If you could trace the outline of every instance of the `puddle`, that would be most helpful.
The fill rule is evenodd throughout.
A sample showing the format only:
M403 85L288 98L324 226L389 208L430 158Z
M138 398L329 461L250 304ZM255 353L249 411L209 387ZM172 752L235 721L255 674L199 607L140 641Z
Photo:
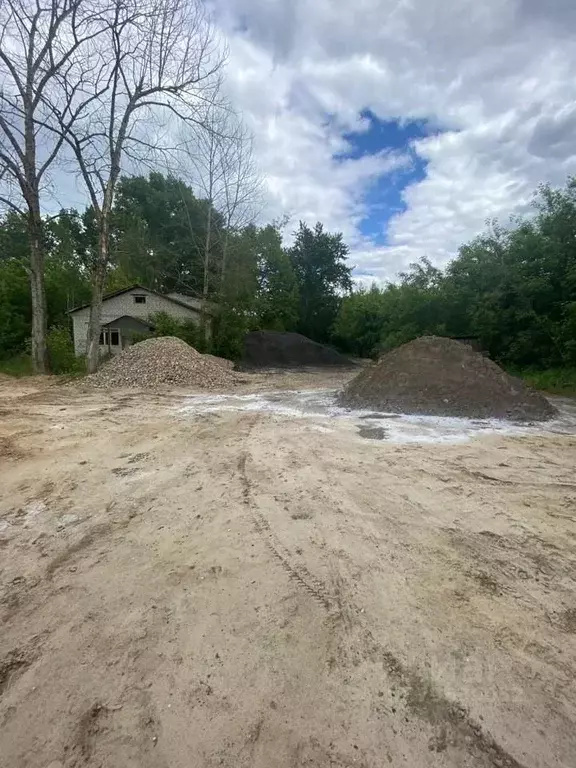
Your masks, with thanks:
M398 419L402 418L401 414L381 413L376 413L372 412L374 413L369 413L359 416L360 419L373 419L377 420L392 419Z
M382 427L378 427L360 426L358 430L358 434L363 438L373 440L383 440L387 438L388 434L388 430Z
M495 419L473 419L390 413L345 409L336 404L337 390L292 390L257 393L246 395L196 395L187 397L178 412L183 416L191 416L229 411L241 411L265 413L276 419L291 418L306 420L314 431L331 432L342 429L352 431L360 438L373 441L383 441L398 443L454 443L465 442L482 434L525 435L562 434L576 434L576 402L567 399L551 398L560 411L558 418L548 422L519 423ZM381 425L386 419L386 426Z

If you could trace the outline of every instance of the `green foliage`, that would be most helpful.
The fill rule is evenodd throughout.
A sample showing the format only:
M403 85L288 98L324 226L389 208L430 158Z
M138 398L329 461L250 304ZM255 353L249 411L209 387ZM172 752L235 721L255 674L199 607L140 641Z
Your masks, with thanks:
M421 263L412 265L409 271L400 275L400 284L391 284L381 290L374 284L369 291L360 290L343 299L341 308L334 327L335 335L341 346L351 353L363 357L372 357L424 334L441 334L445 332L444 299L441 288L441 274L425 258Z
M246 333L258 326L257 302L259 283L259 232L256 227L250 226L240 232L231 234L225 245L226 261L218 300L219 310L215 319L212 351L217 355L231 359L238 359L242 353L243 340Z
M347 251L340 234L325 233L320 223L312 230L301 223L293 249L284 248L278 225L226 230L222 216L207 201L195 197L190 187L175 177L154 173L147 176L124 178L119 185L111 226L111 257L105 290L114 291L138 282L160 292L176 290L203 296L208 225L210 221L210 241L207 276L207 297L218 312L212 323L212 340L194 323L180 323L166 316L155 318L155 335L177 335L203 352L209 347L219 355L234 358L241 355L245 333L253 329L299 330L319 340L331 340L331 330L343 293L350 288L350 271L345 262ZM91 207L82 212L65 211L45 225L46 281L49 326L66 327L69 320L68 310L90 300L89 274L97 249L97 232ZM27 268L28 249L26 223L22 217L10 215L0 221L0 357L11 357L23 349L30 334L31 312ZM69 364L55 363L59 370Z
M29 281L24 266L15 259L0 260L0 359L10 357L23 350L25 343L31 332L31 306Z
M195 197L190 187L181 180L171 176L166 177L159 173L152 173L147 177L124 177L119 183L114 214L112 242L116 268L127 278L127 284L138 282L160 292L182 289L202 294L203 285L203 258L206 238L209 202ZM218 281L217 265L220 263L224 237L222 216L213 208L210 212L212 242L209 275L209 291L211 295L217 291Z
M213 346L214 353L230 359L237 359L242 356L244 335L249 331L258 329L291 330L295 327L298 315L298 286L289 256L282 246L281 232L275 226L269 225L260 229L250 225L240 232L230 235L225 244L226 261L220 293L218 297L219 312L216 319Z
M75 358L73 343L70 331L67 326L52 326L47 335L47 341L51 373L57 374L68 374L77 375L85 373L85 366L83 358ZM31 358L28 352L0 360L0 372L18 377L31 375L33 371Z
M342 294L352 290L351 269L347 264L348 247L344 244L342 234L332 234L325 232L321 223L317 223L313 229L300 222L293 246L288 252L297 281L299 296L299 309L296 330L305 335L319 342L325 342L330 340L332 329L340 307Z
M255 310L258 318L258 328L267 330L286 331L293 330L298 323L299 303L298 282L288 253L283 249L281 234L276 227L270 225L258 231L256 238L258 275L258 281Z
M0 359L0 372L15 377L20 377L29 376L33 374L32 360L29 354L24 353L5 359Z
M555 394L569 396L576 396L576 367L570 368L561 368L541 370L511 370L510 373L524 379L529 385L535 389Z
M13 213L0 220L0 358L10 358L24 349L31 332L31 309L30 290L27 270L28 250L25 220ZM63 211L58 218L51 221L45 227L46 247L45 279L49 325L65 325L69 322L67 310L89 299L90 291L80 252L81 227L76 213Z
M68 327L58 326L54 326L49 331L47 337L47 342L51 372L55 374L78 374L85 373L85 364L83 359L75 356L72 337Z
M252 329L252 324L249 317L240 310L234 310L231 306L219 314L216 325L212 348L211 350L213 354L232 360L237 360L241 358L243 351L243 343L246 333Z
M181 321L164 312L161 312L150 315L149 320L154 329L150 334L133 334L132 341L134 342L143 340L145 338L156 337L173 336L181 339L203 353L209 351L200 328L194 321Z

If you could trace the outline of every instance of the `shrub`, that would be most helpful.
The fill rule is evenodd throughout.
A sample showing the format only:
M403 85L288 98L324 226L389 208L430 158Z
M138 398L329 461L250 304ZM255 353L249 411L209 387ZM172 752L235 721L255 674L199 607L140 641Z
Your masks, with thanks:
M32 375L33 371L31 358L29 354L24 353L7 359L0 360L0 372L16 377L20 377Z
M514 369L511 373L522 378L533 388L554 394L570 396L576 394L576 368L561 368L541 370L525 369Z
M206 342L201 327L191 320L181 321L164 312L160 312L150 316L150 322L154 327L154 331L150 334L133 334L133 342L140 341L146 338L168 336L173 336L181 339L192 346L200 352L204 353L210 351L210 344Z
M49 331L47 337L47 343L50 367L51 372L55 374L77 374L85 372L85 364L83 358L76 358L74 351L74 346L70 332L66 327L60 326L54 326Z

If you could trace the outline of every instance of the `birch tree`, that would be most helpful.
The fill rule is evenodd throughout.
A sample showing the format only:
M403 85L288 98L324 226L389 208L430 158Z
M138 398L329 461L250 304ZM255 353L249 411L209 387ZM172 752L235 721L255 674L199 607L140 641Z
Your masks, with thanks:
M105 18L106 30L99 42L105 65L96 78L86 82L84 92L76 98L82 100L87 92L96 95L90 110L84 110L81 119L70 124L66 113L57 113L63 137L73 156L79 173L86 187L98 228L98 246L91 269L91 301L87 342L87 366L90 373L98 368L102 297L110 261L110 221L117 184L124 164L152 161L162 153L176 150L174 123L180 120L199 131L206 130L205 113L219 93L219 74L223 64L223 56L200 0L115 0ZM73 100L66 78L62 77L61 86L66 98Z
M220 286L224 283L228 258L230 235L253 223L262 203L262 181L254 160L252 136L243 124L238 122L228 142L223 148L220 161L222 182L222 212L225 222L225 241L223 245L220 269Z
M231 235L253 222L261 195L261 183L253 158L251 136L237 116L225 105L213 104L208 117L209 130L184 141L188 158L188 174L191 184L206 201L205 235L201 257L203 273L201 297L202 326L206 326L206 311L211 291L215 292L216 285L222 293ZM218 227L214 226L215 213L218 220Z
M0 0L0 204L26 217L29 241L29 255L26 265L30 280L32 307L32 360L36 373L47 373L46 327L47 323L44 272L45 253L41 201L41 192L48 179L49 172L61 149L64 138L59 126L55 124L50 103L57 98L55 90L56 79L75 61L84 61L77 69L85 79L91 76L90 50L103 29L100 16L101 7L83 0ZM74 109L62 102L57 103L69 128L76 116L76 109L81 108L84 99L80 98ZM77 93L73 83L69 83L69 93Z

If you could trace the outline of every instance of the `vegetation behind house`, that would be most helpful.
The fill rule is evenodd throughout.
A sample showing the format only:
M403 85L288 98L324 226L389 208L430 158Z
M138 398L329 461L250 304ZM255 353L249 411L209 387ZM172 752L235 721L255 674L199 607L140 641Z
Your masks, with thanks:
M301 222L289 246L278 224L227 231L217 216L212 217L213 251L208 297L220 307L209 342L192 323L180 323L167 315L156 317L154 335L177 335L201 350L232 358L238 357L245 332L261 329L297 331L317 341L331 343L350 354L368 358L422 335L434 334L473 338L498 362L542 388L565 393L576 389L576 183L572 178L562 190L542 185L534 199L534 217L512 221L507 228L491 221L485 233L461 247L455 259L442 270L423 258L388 284L354 288L348 250L340 233L327 233L320 223L312 228ZM208 201L197 199L190 188L178 179L154 173L150 176L122 179L114 217L113 260L106 288L112 291L138 281L157 291L176 290L198 296L203 277L203 266L198 257ZM65 211L45 225L50 357L54 371L75 370L80 364L73 358L67 310L89 298L88 263L96 241L90 208L83 212ZM31 318L28 281L24 265L27 246L25 221L11 212L0 221L0 355L2 370L24 370ZM188 225L193 218L196 242Z

